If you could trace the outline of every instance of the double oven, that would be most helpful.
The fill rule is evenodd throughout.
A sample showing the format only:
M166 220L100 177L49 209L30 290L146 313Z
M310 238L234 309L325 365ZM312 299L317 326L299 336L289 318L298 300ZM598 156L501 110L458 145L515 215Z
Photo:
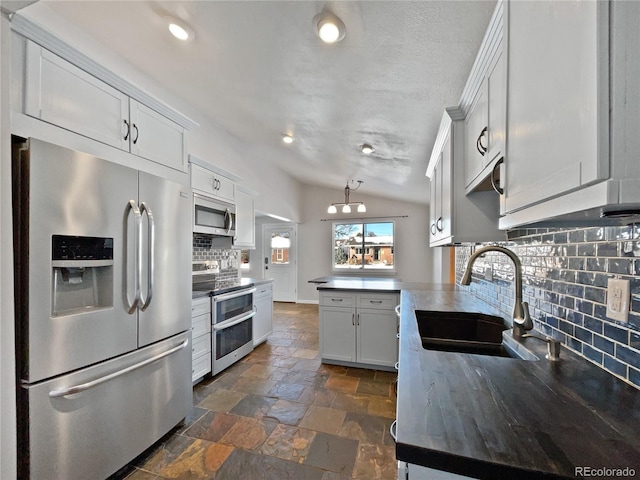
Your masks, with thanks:
M222 289L222 293L213 292L212 301L212 374L216 375L249 353L253 350L253 318L255 314L253 296L256 290L254 287L245 288L241 288L229 291Z
M212 374L216 375L249 353L253 350L253 318L255 314L253 297L256 290L253 284L236 279L230 280L218 280L219 266L217 261L207 261L203 262L193 262L192 269L192 285L193 291L206 292L211 295L211 332Z

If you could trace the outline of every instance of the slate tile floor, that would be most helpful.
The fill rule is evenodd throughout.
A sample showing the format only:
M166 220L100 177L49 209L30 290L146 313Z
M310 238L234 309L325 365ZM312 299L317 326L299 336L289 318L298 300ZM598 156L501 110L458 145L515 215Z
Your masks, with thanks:
M397 479L395 446L388 430L395 416L394 373L324 365L318 359L318 305L274 303L273 333L265 344L261 345L242 361L215 377L202 382L194 388L194 410L184 423L116 475L127 480L180 479L249 480L296 480Z

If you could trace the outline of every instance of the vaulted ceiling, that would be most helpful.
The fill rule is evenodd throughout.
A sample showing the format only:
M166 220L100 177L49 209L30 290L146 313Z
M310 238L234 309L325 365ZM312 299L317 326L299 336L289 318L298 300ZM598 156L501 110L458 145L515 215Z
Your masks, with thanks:
M361 192L426 203L428 191L424 173L444 107L457 104L496 1L340 1L334 2L300 1L46 1L47 6L116 52L163 86L205 113L238 139L259 148L262 161L275 163L302 182L341 189L348 179L364 180ZM311 19L325 7L344 21L347 36L338 44L326 45L317 37ZM168 34L165 15L179 17L195 31L194 39L182 43ZM371 155L364 155L359 148L365 142L376 148ZM281 136L288 132L295 141L285 146Z

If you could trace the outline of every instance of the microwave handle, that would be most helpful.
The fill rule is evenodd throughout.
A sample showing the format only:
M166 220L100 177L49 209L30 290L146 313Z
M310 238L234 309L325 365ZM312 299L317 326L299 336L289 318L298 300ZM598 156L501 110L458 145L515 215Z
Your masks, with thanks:
M226 209L225 214L225 219L228 226L227 229L227 234L229 234L233 227L233 217L229 209Z

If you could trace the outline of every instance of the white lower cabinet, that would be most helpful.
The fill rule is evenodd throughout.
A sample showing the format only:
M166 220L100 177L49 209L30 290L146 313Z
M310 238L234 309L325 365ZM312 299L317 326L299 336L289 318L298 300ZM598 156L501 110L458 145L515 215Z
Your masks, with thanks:
M398 480L471 480L472 478L430 468L414 464L403 462L398 462Z
M344 363L367 367L380 367L392 369L397 361L398 346L397 341L397 317L393 309L399 302L398 294L390 293L320 292L320 355L323 362L330 363Z
M192 300L192 325L191 329L192 337L192 381L194 384L201 380L204 376L211 372L212 365L211 350L211 301L209 296L197 298Z
M253 318L253 341L254 347L265 341L272 332L273 304L273 288L272 283L257 285L254 295L254 305L255 315Z

